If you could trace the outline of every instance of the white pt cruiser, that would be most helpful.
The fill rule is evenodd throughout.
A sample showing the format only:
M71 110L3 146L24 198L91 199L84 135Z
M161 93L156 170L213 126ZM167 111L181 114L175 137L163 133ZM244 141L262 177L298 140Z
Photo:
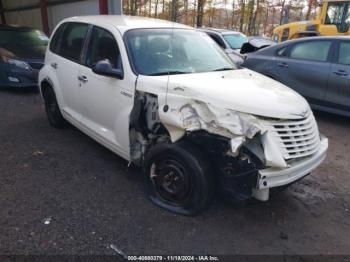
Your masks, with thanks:
M280 83L247 69L237 68L209 36L190 27L160 20L122 16L88 16L70 18L61 22L54 31L46 54L45 65L39 75L40 88L50 125L61 129L69 122L94 139L131 163L142 166L146 191L151 201L163 208L185 215L194 215L205 207L214 188L236 203L246 202L252 198L264 201L268 200L271 193L285 187L307 175L325 159L329 140L319 134L316 122L308 103L298 94Z

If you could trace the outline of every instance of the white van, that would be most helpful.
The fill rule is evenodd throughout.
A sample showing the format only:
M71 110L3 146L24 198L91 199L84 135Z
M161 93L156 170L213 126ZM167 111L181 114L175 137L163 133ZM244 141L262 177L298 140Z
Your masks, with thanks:
M298 94L280 83L247 69L236 68L224 52L209 36L190 27L161 20L122 16L87 16L70 18L61 22L54 31L46 54L45 65L40 72L39 81L41 92L50 124L60 129L69 122L100 143L130 162L143 167L146 190L150 199L159 206L180 214L194 215L205 207L212 192L215 188L234 201L243 202L253 198L266 202L273 189L284 187L307 175L325 159L329 141L319 134L316 122L308 103Z

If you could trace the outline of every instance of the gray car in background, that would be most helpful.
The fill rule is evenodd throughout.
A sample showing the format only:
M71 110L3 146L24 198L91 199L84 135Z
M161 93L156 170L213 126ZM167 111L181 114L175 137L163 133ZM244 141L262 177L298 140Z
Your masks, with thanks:
M235 64L240 65L244 62L244 56L240 55L240 50L243 44L247 42L248 40L247 36L242 33L236 31L225 29L206 28L202 28L197 30L204 32L210 36L227 54Z
M306 98L314 109L350 116L350 37L315 37L311 38L305 38L288 41L281 44L265 48L256 52L247 54L246 59L242 66L249 68L279 81L298 92Z

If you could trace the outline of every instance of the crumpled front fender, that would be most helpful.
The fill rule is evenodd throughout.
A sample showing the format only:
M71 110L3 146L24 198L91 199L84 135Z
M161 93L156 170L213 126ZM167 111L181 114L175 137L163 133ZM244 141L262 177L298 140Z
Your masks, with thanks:
M171 94L167 96L158 96L159 104L159 113L160 119L170 134L172 142L176 142L184 136L188 132L204 130L210 133L226 137L230 139L232 154L237 155L241 146L249 139L252 139L256 134L261 134L261 142L265 152L266 164L273 167L285 168L287 165L268 131L261 123L258 118L252 115L227 109L201 101L182 96ZM165 105L167 105L167 110L163 110Z

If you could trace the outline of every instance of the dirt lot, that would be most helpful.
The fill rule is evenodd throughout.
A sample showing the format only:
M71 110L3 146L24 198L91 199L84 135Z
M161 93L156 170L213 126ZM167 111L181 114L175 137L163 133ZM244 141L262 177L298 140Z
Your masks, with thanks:
M2 90L0 94L0 254L115 254L111 244L129 255L140 254L286 254L337 254L350 255L350 119L321 113L316 114L320 129L330 140L329 155L324 164L313 173L267 203L261 203L242 208L235 208L217 201L212 204L206 212L194 218L178 216L159 209L145 198L140 170L134 167L127 168L128 163L101 146L75 128L56 130L49 126L40 98L37 93Z

